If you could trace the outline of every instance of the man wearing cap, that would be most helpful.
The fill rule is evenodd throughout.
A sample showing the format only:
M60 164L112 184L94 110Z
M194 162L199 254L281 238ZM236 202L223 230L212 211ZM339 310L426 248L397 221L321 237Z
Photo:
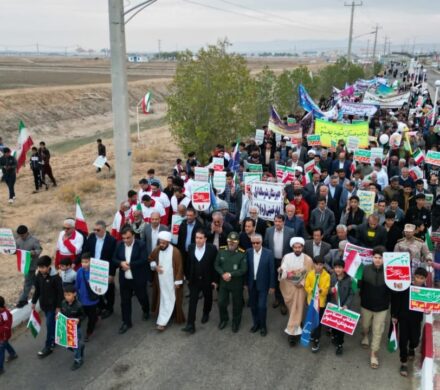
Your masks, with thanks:
M35 274L37 267L37 262L40 255L42 251L41 245L38 239L31 235L26 225L19 225L16 232L18 236L16 240L16 246L17 250L22 250L29 251L31 256L31 263L29 268L29 272L25 275L23 289L16 306L18 308L22 308L28 303L28 299L31 289L35 282Z
M417 220L421 221L427 230L431 225L431 215L429 210L425 206L425 194L419 192L415 197L415 202L416 202L415 206L410 207L406 215L406 223L412 223Z
M280 289L289 312L289 319L285 331L288 335L289 344L293 346L297 343L302 331L301 324L303 316L306 293L304 287L306 274L312 269L313 263L310 257L303 253L305 242L302 237L292 237L290 240L290 245L294 252L286 254L283 258L280 266L277 271L280 279Z
M409 252L410 254L412 271L419 267L422 261L432 261L433 257L432 254L424 241L414 236L416 227L412 224L405 224L404 231L404 238L400 239L397 243L394 249L394 252Z
M175 322L178 324L184 323L185 319L182 306L183 300L183 282L184 276L182 256L177 248L170 244L172 236L170 232L166 231L161 231L158 235L158 246L156 246L149 257L150 265L153 272L152 309L152 313L157 316L157 329L162 332L175 312Z
M220 318L219 329L224 329L229 321L228 308L230 293L232 296L232 332L237 333L241 322L243 303L243 284L244 276L247 271L247 266L245 250L239 247L239 234L234 231L229 233L227 240L227 246L221 247L217 254L215 262L215 269L220 276L219 290L218 297L218 302Z

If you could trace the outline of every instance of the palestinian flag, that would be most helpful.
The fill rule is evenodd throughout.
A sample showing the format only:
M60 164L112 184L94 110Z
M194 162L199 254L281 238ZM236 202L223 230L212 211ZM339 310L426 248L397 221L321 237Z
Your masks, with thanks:
M78 196L76 199L76 206L75 225L75 229L83 233L87 236L88 234L88 229L87 224L86 222L80 206L80 200Z
M345 260L345 271L352 279L352 288L355 293L358 289L358 281L362 278L363 272L363 264L361 259L359 255L356 251L350 251L348 255Z
M149 90L144 97L143 97L141 102L142 110L145 114L147 114L151 113L151 104L152 94Z
M31 331L32 335L36 338L39 333L41 328L41 321L39 313L35 310L32 310L27 326Z
M27 152L30 150L32 145L33 145L33 141L29 135L24 123L21 120L19 124L19 129L18 144L15 156L17 160L17 173L24 164L25 165Z
M387 348L389 352L393 352L397 351L398 347L398 342L397 337L396 326L397 325L393 324L393 329L390 336L388 343Z
M18 249L16 250L17 260L17 270L25 275L27 275L29 272L31 261L31 255L30 251L22 250Z
M424 153L419 148L413 153L413 157L416 164L421 164L425 159Z
M434 243L432 241L431 236L432 228L430 227L431 228L427 229L425 236L425 242L430 252L434 251L435 247Z

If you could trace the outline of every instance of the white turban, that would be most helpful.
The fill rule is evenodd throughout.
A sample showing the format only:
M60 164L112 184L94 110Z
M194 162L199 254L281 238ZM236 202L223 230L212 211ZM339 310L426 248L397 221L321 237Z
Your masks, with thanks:
M305 240L301 237L292 237L290 240L290 247L293 247L294 244L301 244L303 247L305 244Z
M159 240L163 240L171 243L172 235L170 232L166 231L161 231L160 233L159 231L158 238Z

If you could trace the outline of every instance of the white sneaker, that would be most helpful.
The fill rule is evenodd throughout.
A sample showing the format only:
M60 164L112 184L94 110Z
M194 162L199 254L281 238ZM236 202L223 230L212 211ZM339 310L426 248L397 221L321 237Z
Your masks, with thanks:
M9 202L11 204L15 201L13 199L9 199L8 203Z

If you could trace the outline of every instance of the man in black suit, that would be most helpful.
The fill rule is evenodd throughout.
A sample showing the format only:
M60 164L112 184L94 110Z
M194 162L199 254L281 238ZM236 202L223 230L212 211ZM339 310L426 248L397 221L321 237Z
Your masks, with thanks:
M305 241L304 252L307 255L312 259L316 257L323 257L329 253L331 249L331 245L323 241L324 235L324 230L320 227L316 227L313 231L312 235L313 239Z
M114 264L120 268L119 277L121 304L122 320L123 322L119 330L120 335L124 333L132 326L131 316L132 306L131 302L133 295L136 295L143 311L143 320L149 319L149 305L147 289L147 284L149 277L150 267L148 267L145 244L141 241L135 239L133 229L129 226L123 228L121 232L122 238L122 242L118 243L113 259Z
M222 246L227 246L227 238L229 234L233 229L231 225L225 221L223 214L220 212L216 211L212 213L212 220L210 228L208 232L207 239L208 243L212 244L218 249Z
M182 330L191 334L195 333L195 321L198 301L200 292L202 292L204 297L203 315L201 320L202 324L208 322L209 318L209 314L212 308L212 287L217 288L218 275L215 270L214 265L217 253L216 247L212 244L207 243L207 233L203 228L196 231L195 244L191 244L188 249L188 259L187 277L190 293L188 315L187 325Z
M106 261L110 263L109 270L109 279L107 292L102 296L100 296L100 300L98 306L101 312L101 318L103 319L107 318L113 314L113 310L115 299L115 285L114 280L116 272L116 267L112 261L116 246L116 240L106 230L106 225L104 221L100 220L95 223L94 229L94 233L90 234L85 243L83 252L88 252L92 258L95 258Z
M193 208L189 207L186 211L186 219L181 224L179 229L177 246L182 256L184 264L184 268L185 276L187 276L187 265L188 249L190 245L195 243L195 239L196 231L203 227L197 218L197 212Z

